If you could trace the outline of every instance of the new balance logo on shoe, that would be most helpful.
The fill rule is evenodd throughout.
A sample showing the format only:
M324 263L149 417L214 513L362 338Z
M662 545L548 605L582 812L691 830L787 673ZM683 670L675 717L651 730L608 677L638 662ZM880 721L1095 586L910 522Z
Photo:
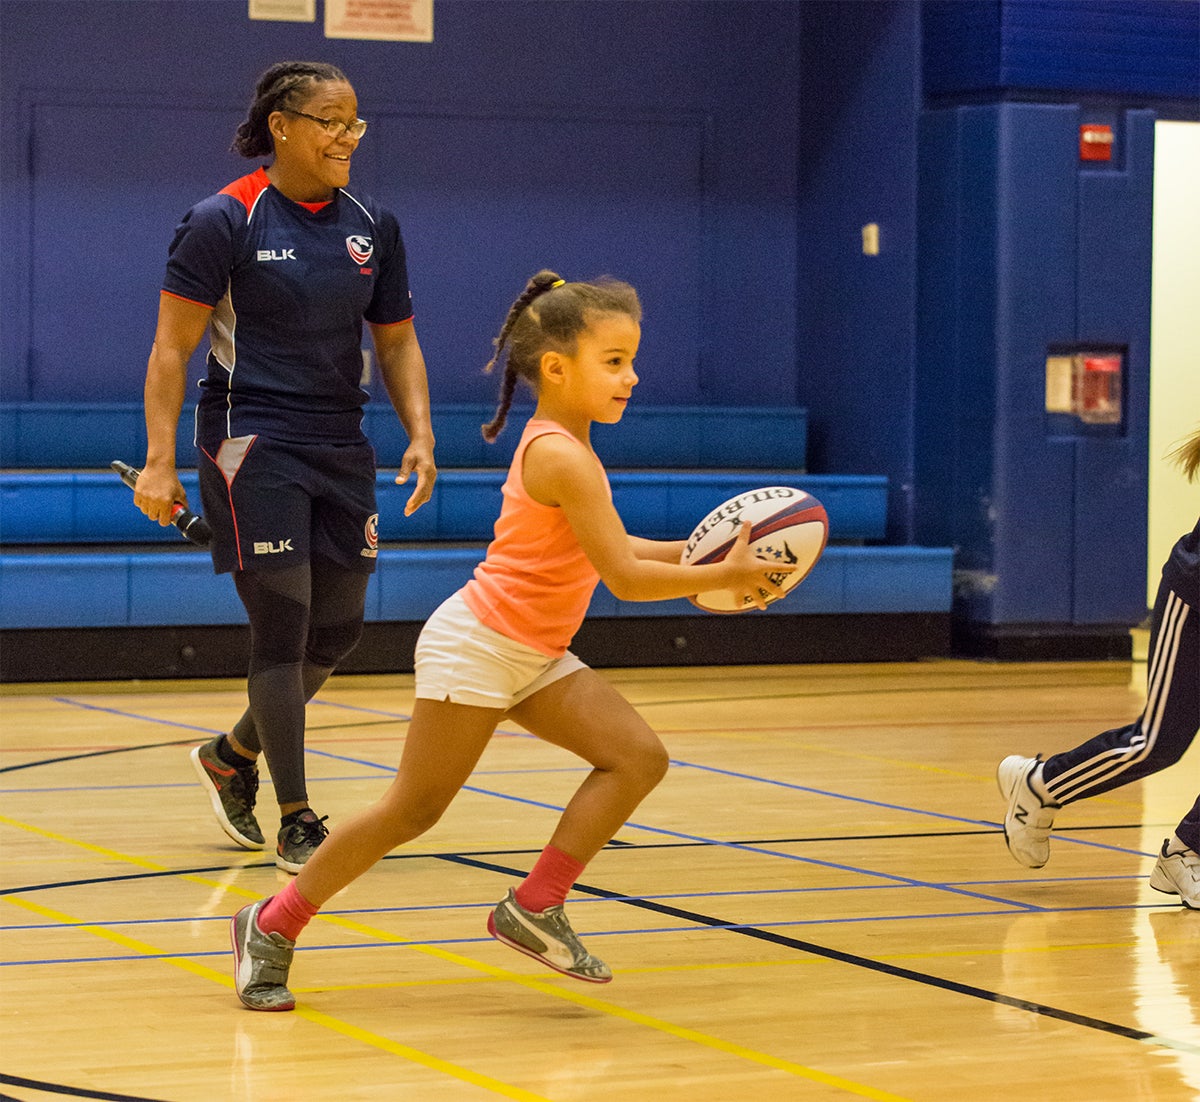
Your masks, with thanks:
M1050 837L1057 805L1043 805L1031 783L1041 766L1039 759L1013 755L1001 760L997 772L997 781L1002 797L1008 802L1003 823L1004 835L1009 851L1018 862L1028 868L1040 868L1048 862L1050 849Z

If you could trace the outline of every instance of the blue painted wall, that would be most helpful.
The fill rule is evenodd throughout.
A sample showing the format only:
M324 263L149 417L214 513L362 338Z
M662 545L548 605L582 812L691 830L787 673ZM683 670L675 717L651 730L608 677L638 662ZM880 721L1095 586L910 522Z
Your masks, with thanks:
M151 338L165 251L178 218L194 202L255 165L225 151L260 70L283 57L318 57L338 63L350 75L372 129L356 156L352 184L397 209L409 248L418 321L436 402L486 401L496 385L479 373L507 307L532 272L548 264L578 279L609 272L638 284L646 305L641 394L646 402L795 403L796 119L799 8L793 3L717 4L671 0L631 3L468 0L436 4L436 40L431 45L326 40L319 24L249 21L245 0L4 0L0 65L4 323L0 349L0 396L4 401L137 399Z
M1192 0L928 0L923 11L926 89L931 96L977 93L1080 94L1117 96L1123 101L1155 99L1161 108L1171 108L1165 101L1178 100L1189 118L1200 92L1200 7Z
M1144 391L1148 384L1149 198L1153 117L1196 117L1198 5L1189 0L804 0L570 0L438 0L434 44L326 41L319 25L249 22L243 0L2 0L0 17L0 401L137 401L167 242L181 212L252 165L225 151L257 73L283 56L327 57L351 74L372 129L355 160L354 183L399 211L412 259L418 320L436 402L487 402L495 384L478 373L506 307L531 270L549 263L574 276L611 272L634 280L647 304L640 391L646 403L808 406L811 470L888 476L889 538L955 546L963 569L1012 581L963 607L972 617L1079 624L1138 620L1143 585L1134 529L1120 553L1081 573L1117 502L1124 517L1144 517ZM1127 419L1118 434L1058 439L1038 405L1046 341L1113 341L1128 349ZM1117 136L1112 165L1080 169L1077 124L1109 122ZM869 221L880 225L881 255L862 256L860 230Z
M913 389L916 355L917 124L920 107L920 5L909 0L812 0L801 5L797 288L799 397L808 410L811 469L885 473L890 480L889 538L902 543L911 540L913 485ZM862 255L862 226L872 222L880 227L880 255Z
M1119 154L1112 163L1079 162L1078 137L1082 111L1077 105L1008 103L930 111L922 119L923 206L921 226L921 358L918 376L918 482L925 488L917 515L920 538L953 543L959 550L961 611L971 619L994 624L1052 623L1078 625L1137 623L1146 611L1136 582L1144 574L1148 419L1153 112L1132 110L1115 117ZM1126 360L1121 425L1089 426L1045 411L1046 355L1077 345L1120 348Z

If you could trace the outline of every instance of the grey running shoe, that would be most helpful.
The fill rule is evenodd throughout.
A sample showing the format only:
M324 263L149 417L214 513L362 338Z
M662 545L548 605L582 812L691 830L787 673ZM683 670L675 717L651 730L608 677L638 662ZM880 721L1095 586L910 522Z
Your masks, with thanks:
M489 915L487 926L490 934L499 941L567 976L593 983L611 982L612 972L608 965L592 955L584 948L569 924L561 905L552 906L539 913L527 911L516 902L512 888Z
M278 933L265 934L259 928L255 919L269 899L264 899L242 909L231 919L230 932L235 961L235 986L239 999L247 1008L263 1011L288 1011L295 1007L295 998L285 984L294 952L294 943Z
M259 850L265 848L265 839L253 813L259 784L257 766L248 762L246 768L235 768L225 763L216 752L221 735L211 741L193 749L190 758L197 775L208 794L213 811L220 825L228 836L244 848Z
M1004 824L1004 834L1009 851L1019 863L1029 868L1041 868L1048 862L1050 851L1049 839L1058 805L1044 803L1031 786L1031 778L1041 765L1040 759L1013 755L1001 760L997 770L997 782L1001 793L1007 802Z
M328 834L328 829L324 824L328 816L319 818L309 809L300 812L300 818L279 829L275 865L286 872L298 873Z
M1181 902L1190 909L1200 911L1200 854L1183 845L1177 838L1164 840L1162 848L1149 880L1150 887L1162 893L1180 895Z

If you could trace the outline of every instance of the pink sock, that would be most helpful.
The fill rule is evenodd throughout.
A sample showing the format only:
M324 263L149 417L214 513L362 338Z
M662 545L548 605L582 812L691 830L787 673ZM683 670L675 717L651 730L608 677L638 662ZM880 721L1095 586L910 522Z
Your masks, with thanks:
M294 879L266 903L257 916L257 924L264 933L279 933L294 943L310 920L317 914L319 907L312 905L297 891Z
M515 890L516 901L525 910L540 913L548 907L563 904L567 894L584 869L585 865L552 845L547 845L529 875Z

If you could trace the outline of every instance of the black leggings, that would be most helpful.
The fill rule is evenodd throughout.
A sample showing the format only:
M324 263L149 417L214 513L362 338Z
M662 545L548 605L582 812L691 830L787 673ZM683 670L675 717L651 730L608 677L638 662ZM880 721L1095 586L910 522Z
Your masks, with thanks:
M250 621L251 647L248 681L249 708L231 732L238 743L248 751L264 753L279 804L307 802L304 761L305 706L343 658L353 649L361 635L368 574L349 570L319 555L307 563L272 572L234 572L234 581Z

